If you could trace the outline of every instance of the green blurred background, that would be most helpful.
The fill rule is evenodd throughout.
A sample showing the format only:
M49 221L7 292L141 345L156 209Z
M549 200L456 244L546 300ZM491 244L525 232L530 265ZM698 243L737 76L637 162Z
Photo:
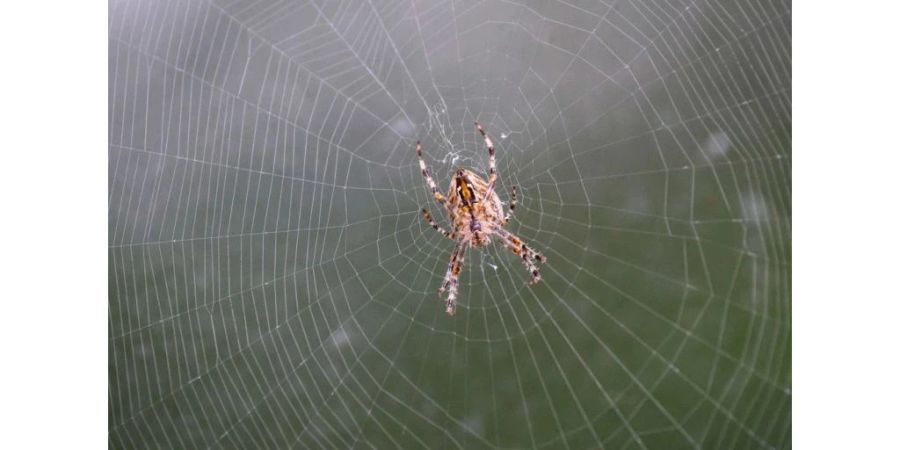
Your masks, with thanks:
M113 1L109 19L109 448L783 448L791 445L791 2L369 1ZM437 294L453 245L423 222L418 209L427 206L446 227L446 220L424 186L413 150L417 138L442 189L456 166L486 172L487 154L472 124L477 119L497 142L500 198L508 199L511 186L519 186L520 206L509 228L549 258L540 285L528 287L524 266L499 245L468 252L461 277L459 312L449 319Z

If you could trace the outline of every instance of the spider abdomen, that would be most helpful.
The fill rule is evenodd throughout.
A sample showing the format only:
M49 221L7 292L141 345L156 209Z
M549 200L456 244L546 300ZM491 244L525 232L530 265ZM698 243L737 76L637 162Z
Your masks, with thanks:
M490 244L492 234L503 225L498 218L503 217L502 203L495 191L487 192L488 186L486 182L472 171L465 169L460 169L452 180L448 196L449 207L448 212L450 221L453 225L454 232L459 240L463 241L474 247L483 247Z

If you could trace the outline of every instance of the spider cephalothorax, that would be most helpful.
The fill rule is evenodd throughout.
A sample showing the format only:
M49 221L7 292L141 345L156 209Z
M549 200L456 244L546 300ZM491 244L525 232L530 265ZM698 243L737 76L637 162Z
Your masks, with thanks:
M483 137L489 153L489 176L487 182L469 169L457 169L452 178L447 197L441 193L429 173L422 155L421 143L417 142L416 149L422 174L435 199L444 207L452 228L452 232L446 231L436 223L426 208L421 210L426 221L436 230L456 243L439 293L447 292L446 311L450 316L455 313L458 288L458 279L467 247L484 247L491 242L492 237L496 236L510 251L520 257L530 274L529 284L534 284L541 280L535 261L544 263L547 259L533 250L520 239L505 229L517 204L516 187L512 187L508 214L504 214L502 203L495 191L497 176L494 145L478 122L475 126Z

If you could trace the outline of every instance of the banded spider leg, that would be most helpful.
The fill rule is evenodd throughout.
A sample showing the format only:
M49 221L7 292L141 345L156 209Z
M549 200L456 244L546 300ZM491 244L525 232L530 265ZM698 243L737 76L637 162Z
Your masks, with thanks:
M546 257L536 252L529 247L519 238L505 229L500 229L495 233L501 237L505 246L513 253L521 258L523 263L530 274L529 284L533 285L541 280L540 273L534 261L536 261L542 264L546 262Z
M492 193L498 177L498 173L496 166L495 148L492 141L481 126L476 120L475 124L477 129L481 134L483 138L489 154L489 171L488 186L486 190L487 194L485 197L489 197L491 192Z
M455 315L456 305L456 300L458 292L459 276L464 259L467 244L464 242L458 242L453 251L442 286L438 291L440 296L446 290L448 293L446 303L446 313L451 316Z

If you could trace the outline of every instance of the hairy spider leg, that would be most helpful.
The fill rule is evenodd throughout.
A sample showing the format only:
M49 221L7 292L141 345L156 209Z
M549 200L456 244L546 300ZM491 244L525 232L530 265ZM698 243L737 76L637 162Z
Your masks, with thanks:
M509 209L504 218L503 223L505 226L512 217L514 212L517 205L517 188L514 184L511 189L511 200L509 204Z
M454 247L450 260L448 264L447 270L443 279L441 287L438 289L438 293L441 294L445 291L450 281L454 264L459 257L459 253L463 244L462 242L458 242Z
M489 175L488 184L485 197L489 198L494 189L498 175L496 167L495 154L495 149L493 143L482 127L476 120L475 124L477 129L483 137L489 153Z
M523 263L526 267L530 274L529 285L533 285L541 280L540 272L533 261L536 260L543 264L547 260L544 256L537 253L527 246L521 239L504 229L498 229L497 233L503 241L505 246L513 253L521 258Z
M455 240L456 236L455 233L448 232L436 223L431 215L427 209L423 208L421 211L425 219L433 229L439 232L449 239Z
M458 292L459 276L464 259L467 244L463 242L458 242L454 249L442 286L438 291L440 295L446 290L448 294L446 302L446 313L450 316L455 315L456 305L456 300Z
M496 230L496 234L514 244L525 252L529 258L536 260L542 264L546 262L547 258L541 254L526 246L522 240L506 229L501 228ZM519 252L513 252L519 255Z
M436 201L437 201L448 209L450 208L446 204L446 199L443 194L440 193L435 183L428 170L423 157L420 140L416 142L416 150L422 175L426 180L426 182L432 193Z

